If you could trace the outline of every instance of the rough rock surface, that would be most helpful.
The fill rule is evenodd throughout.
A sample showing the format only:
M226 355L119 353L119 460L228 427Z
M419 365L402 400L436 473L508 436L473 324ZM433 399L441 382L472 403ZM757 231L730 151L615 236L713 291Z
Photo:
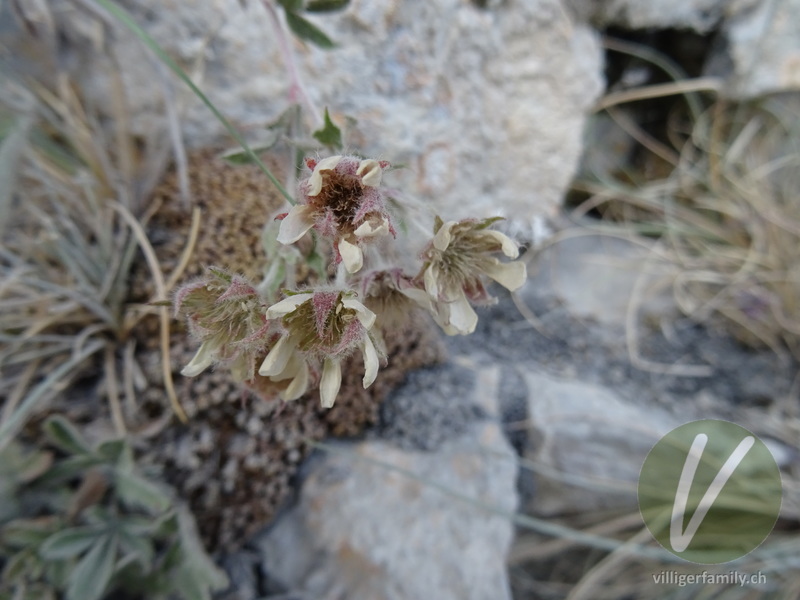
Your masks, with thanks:
M337 444L310 464L297 504L258 542L264 557L265 574L279 590L292 592L292 597L361 600L415 600L420 598L501 600L510 598L504 559L512 541L513 527L509 519L495 513L512 513L517 506L516 482L517 458L495 421L476 421L462 434L444 442L436 451L404 450L382 440ZM418 401L437 402L439 392L432 390Z
M510 0L488 9L464 0L399 3L392 0L353 0L345 12L309 17L333 37L338 47L328 51L290 41L302 83L319 112L327 106L339 124L354 116L347 141L352 149L408 166L398 187L450 216L485 216L499 211L522 221L554 212L579 160L584 114L602 90L602 55L597 36L588 26L572 23L559 0ZM288 106L289 83L273 29L260 1L205 0L188 3L149 0L125 3L137 21L184 66L223 113L256 138L261 127ZM127 32L119 31L108 39L114 52L97 52L84 41L74 45L88 95L102 108L112 96L111 80L93 77L97 61L116 60L127 67L122 71L134 129L163 128L163 95L174 87L185 115L182 121L190 146L217 140L223 130L203 105L180 85L165 84L170 79L154 75L153 60ZM84 23L86 15L72 21Z
M568 6L580 20L586 20L599 27L617 26L629 29L663 28L680 28L691 29L703 33L709 31L719 24L732 4L732 0L649 0L645 2L638 0L565 0Z
M750 98L772 92L800 89L800 0L767 0L762 2L749 2L728 19L723 29L726 46L708 66L712 72L719 68L727 80L726 94L735 98Z
M538 465L541 473L531 508L538 515L558 515L613 508L635 510L637 506L636 486L643 459L659 438L681 423L675 416L657 407L638 405L601 386L556 378L542 373L531 372L524 376L529 389L535 390L530 399L531 445L529 458Z

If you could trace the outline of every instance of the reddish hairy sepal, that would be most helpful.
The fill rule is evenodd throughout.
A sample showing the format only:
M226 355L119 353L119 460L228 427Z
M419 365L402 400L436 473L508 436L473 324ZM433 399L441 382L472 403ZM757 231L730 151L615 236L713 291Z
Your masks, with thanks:
M221 302L231 300L240 300L246 298L250 298L258 295L256 289L246 280L240 276L234 276L230 286L228 288L216 301Z
M205 280L201 280L184 285L175 292L174 301L174 316L178 317L184 304L190 295L203 291L210 295L210 293L207 288L209 282Z
M315 323L318 335L322 336L324 334L325 326L331 312L337 304L339 296L339 292L315 292L312 299L315 316Z

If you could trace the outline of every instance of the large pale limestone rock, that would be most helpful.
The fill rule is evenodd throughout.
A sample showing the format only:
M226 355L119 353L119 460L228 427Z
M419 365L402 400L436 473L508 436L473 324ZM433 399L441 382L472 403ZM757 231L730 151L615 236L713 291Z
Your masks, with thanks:
M731 4L730 0L565 0L571 9L581 20L587 20L600 27L616 26L631 29L639 29L654 28L658 29L673 28L691 29L703 33L709 31L719 24Z
M392 177L397 187L448 217L508 215L523 223L555 211L579 159L584 114L602 91L602 55L596 34L589 27L573 23L559 0L509 0L487 10L465 0L434 0L427 2L399 2L391 0L353 0L345 12L312 17L339 45L330 52L289 40L300 78L311 102L320 110L327 106L340 124L349 115L358 121L348 128L351 149L409 167ZM288 106L289 82L271 22L260 1L218 0L141 0L124 2L136 20L185 67L220 110L254 138L259 128ZM115 28L103 53L85 48L77 61L86 87L99 106L112 106L114 79L99 75L98 64L114 59L120 65L135 129L163 127L163 95L169 92L168 77L156 75L155 61L130 34ZM183 133L192 146L220 137L223 130L207 109L179 84L173 84L183 111ZM64 12L62 22L85 22L74 8Z
M496 600L511 599L504 562L514 531L510 520L493 512L513 513L517 503L516 482L517 460L496 422L477 422L468 432L443 444L434 452L403 450L380 440L336 445L333 451L309 465L309 473L302 486L298 504L259 541L266 575L284 589L306 597L357 600L417 600L424 597L442 600Z
M651 448L662 436L682 422L659 407L638 404L615 394L611 389L583 382L564 380L541 373L531 372L526 375L526 384L532 392L529 401L532 441L531 459L537 466L537 484L530 510L536 514L548 516L606 509L636 510L637 505L636 485L641 466Z
M761 2L741 2L745 5L727 21L723 30L726 42L724 53L719 51L711 65L722 67L722 73L727 75L727 95L736 98L750 98L773 92L789 90L800 90L800 12L800 0L765 0Z

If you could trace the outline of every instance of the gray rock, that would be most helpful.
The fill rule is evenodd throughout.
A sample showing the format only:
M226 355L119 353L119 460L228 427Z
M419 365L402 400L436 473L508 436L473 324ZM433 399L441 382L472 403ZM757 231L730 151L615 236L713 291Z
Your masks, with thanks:
M624 327L629 317L633 318L635 323L640 320L657 321L667 316L675 318L677 311L671 292L671 285L675 267L666 262L655 244L642 240L635 242L609 235L580 231L578 235L564 235L539 253L535 266L531 268L531 281L522 293L526 295L533 291L538 294L553 293L573 315L581 319L591 319L606 325Z
M418 600L425 597L440 600L500 600L510 598L505 562L514 531L510 520L493 512L513 513L517 505L516 487L517 459L497 424L487 421L476 423L460 437L446 441L433 453L400 449L382 441L337 444L309 465L309 472L302 485L299 502L257 542L263 555L265 572L277 591L290 592L293 598L336 600Z
M380 420L376 433L382 438L390 441L402 448L432 451L437 449L447 440L460 435L482 412L479 407L469 401L475 382L475 374L465 368L450 364L412 372L403 384L384 401L380 409ZM436 389L436 398L431 401L429 391Z
M310 17L339 44L329 52L291 40L299 74L311 101L319 109L330 107L334 120L344 123L349 115L358 121L349 128L348 140L354 150L410 167L392 175L392 184L450 217L508 215L525 222L543 214L554 214L579 159L584 114L602 91L602 55L597 35L588 26L572 23L559 0L509 0L489 9L463 0L398 3L391 0L353 0L346 12ZM260 1L210 0L165 3L160 0L125 2L135 19L183 66L225 115L253 136L288 105L289 84L273 30ZM107 76L112 58L125 67L121 72L134 131L163 127L163 96L170 93L169 78L158 76L148 52L125 31L116 31L107 40L113 50L100 52L73 31L71 36L84 86L99 109L112 106L114 79ZM174 86L183 114L185 139L193 146L219 139L223 129L199 101L180 84ZM86 14L62 19L65 28L75 30L86 21Z
M569 7L581 20L586 20L600 27L616 26L632 29L659 28L679 28L692 29L701 33L707 32L717 26L733 0L566 0Z
M635 510L637 506L636 485L641 467L652 446L665 434L683 422L658 407L634 404L617 395L610 389L577 381L569 381L531 372L526 375L527 385L531 392L529 409L531 422L532 449L528 457L536 468L536 490L529 510L535 514L546 516L604 509L622 509Z
M710 61L709 70L714 74L720 74L727 80L726 95L733 98L744 99L756 97L771 92L800 89L800 0L766 0L759 2L739 2L740 9L728 19L723 30L726 43Z

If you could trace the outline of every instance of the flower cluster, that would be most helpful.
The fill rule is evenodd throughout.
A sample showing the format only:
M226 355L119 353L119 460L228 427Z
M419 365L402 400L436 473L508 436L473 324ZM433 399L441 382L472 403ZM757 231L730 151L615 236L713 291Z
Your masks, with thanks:
M515 261L520 248L509 237L490 228L498 219L469 219L445 222L436 216L432 238L420 253L421 266L417 274L408 274L397 266L386 267L385 257L381 257L380 268L370 268L376 253L364 253L369 244L382 237L397 236L380 183L388 162L346 156L306 161L312 173L299 183L299 203L282 216L276 241L286 245L294 244L312 229L317 233L312 246L315 257L317 242L328 243L334 263L339 266L335 286L324 280L331 274L325 265L314 270L318 279L305 291L286 290L283 300L269 297L282 282L273 280L280 269L268 271L269 285L257 288L240 277L212 268L206 280L183 287L176 296L176 309L188 319L190 330L202 343L195 357L181 372L193 377L214 363L229 366L237 380L244 381L261 396L276 395L287 401L299 398L318 385L322 406L332 407L342 382L342 359L360 350L364 363L363 387L368 388L377 378L380 360L385 357L384 333L403 326L418 310L427 311L448 335L473 333L478 317L472 305L485 305L496 301L486 290L487 277L514 291L524 284L527 275L524 263ZM511 261L501 261L497 255L503 254ZM294 285L287 275L284 285Z

